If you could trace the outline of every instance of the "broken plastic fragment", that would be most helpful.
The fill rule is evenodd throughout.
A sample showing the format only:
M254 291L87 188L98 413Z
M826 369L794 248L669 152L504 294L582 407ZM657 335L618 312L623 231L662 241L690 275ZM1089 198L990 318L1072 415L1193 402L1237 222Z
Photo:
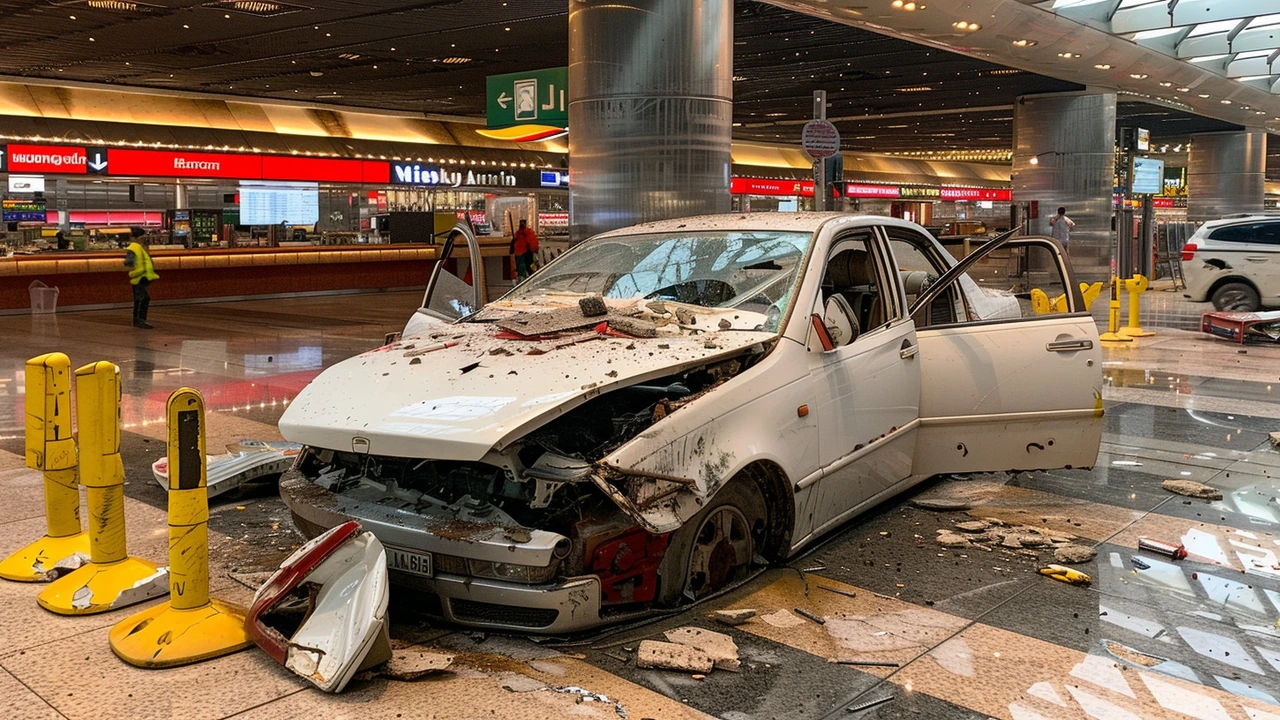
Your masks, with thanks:
M257 592L246 619L247 633L270 657L327 692L340 692L357 672L389 660L391 656L387 626L388 582L385 551L378 539L351 520L311 540L282 563L279 570Z

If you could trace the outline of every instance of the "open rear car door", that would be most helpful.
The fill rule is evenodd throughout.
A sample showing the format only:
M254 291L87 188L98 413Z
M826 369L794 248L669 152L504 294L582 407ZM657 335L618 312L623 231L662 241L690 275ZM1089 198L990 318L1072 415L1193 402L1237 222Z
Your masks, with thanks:
M920 423L913 466L914 475L1083 467L1091 467L1097 459L1102 430L1101 361L1098 333L1094 318L1087 312L1064 251L1056 241L1045 237L1000 238L982 246L921 292L910 312L917 317L946 293L958 293L963 300L955 312L954 322L934 322L917 330L921 368ZM1014 282L1020 317L979 319L959 280L967 274L1007 287ZM1048 309L1029 299L1039 292L1054 300Z

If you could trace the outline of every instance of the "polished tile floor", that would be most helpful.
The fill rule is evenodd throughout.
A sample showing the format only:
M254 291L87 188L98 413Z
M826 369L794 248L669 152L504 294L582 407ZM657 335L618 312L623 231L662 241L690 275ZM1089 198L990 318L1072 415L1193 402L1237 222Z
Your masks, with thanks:
M1280 457L1268 435L1280 428L1280 345L1235 345L1190 332L1203 308L1183 303L1171 292L1143 298L1158 336L1105 354L1106 435L1095 469L936 480L856 521L787 567L773 568L711 604L657 622L576 641L546 642L432 626L415 614L411 598L393 598L394 636L424 640L457 656L451 672L412 683L378 680L354 683L343 696L324 696L253 650L177 670L145 671L126 666L111 655L105 633L123 613L73 618L55 617L35 606L36 586L0 582L0 704L12 718L366 718L618 718L706 718L1009 718L1015 720L1105 718L1280 719L1280 491ZM68 353L75 365L106 358L119 364L125 381L123 417L130 551L163 562L165 494L151 478L150 463L162 454L164 398L178 386L197 386L209 399L209 448L244 438L277 439L274 423L294 394L327 364L373 346L404 323L420 296L389 293L155 308L152 332L132 329L125 310L0 318L0 553L9 553L42 533L39 478L22 467L22 369L26 358L56 349ZM245 603L251 592L231 575L269 569L300 542L278 500L270 495L214 501L211 511L211 568L215 596ZM978 517L1074 535L1098 550L1098 559L1079 567L1093 577L1092 587L1071 586L1037 575L1049 552L1004 547L945 549L932 542L936 531ZM635 668L633 651L638 642L684 624L730 633L740 648L741 673L716 671L705 678ZM1221 489L1223 501L1192 500L1163 491L1161 481L1172 478L1202 481ZM706 619L709 609L751 607L768 616L728 630ZM1139 536L1184 543L1191 557L1177 562L1138 549ZM968 511L933 512L909 503L920 495L964 499ZM568 686L606 694L612 703L580 702ZM799 608L826 619L821 626L794 613ZM884 666L850 666L832 660L876 661Z

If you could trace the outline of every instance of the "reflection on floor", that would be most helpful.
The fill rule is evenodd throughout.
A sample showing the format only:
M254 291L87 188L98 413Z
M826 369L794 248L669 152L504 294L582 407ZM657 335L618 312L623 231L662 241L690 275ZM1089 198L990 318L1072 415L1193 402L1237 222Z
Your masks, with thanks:
M613 704L587 702L557 689L581 687L620 703L630 718L1000 718L1280 720L1280 491L1280 457L1267 434L1280 429L1280 345L1236 345L1182 330L1201 310L1166 292L1144 297L1159 336L1105 353L1106 433L1095 469L938 479L911 494L964 500L969 510L942 512L920 509L904 497L858 519L806 555L705 606L640 627L564 645L435 626L415 614L411 595L393 598L394 635L445 647L458 658L451 673L414 683L359 681L343 697L324 696L252 651L182 669L154 673L125 666L110 655L104 633L117 617L55 618L34 605L35 587L0 583L0 697L10 717L521 717L620 717ZM0 552L8 552L39 534L42 518L39 478L22 468L22 367L28 357L55 349L69 353L75 365L104 358L120 363L125 380L124 441L131 551L156 560L165 557L164 494L150 478L150 462L162 452L164 399L177 386L199 386L209 399L211 448L245 437L276 439L274 423L294 394L324 366L378 344L410 315L417 294L386 294L156 308L153 331L135 331L120 311L0 319L0 489ZM270 494L217 501L211 511L211 559L215 593L244 602L250 591L230 578L270 567L300 543L280 502ZM635 668L633 652L639 641L688 624L731 634L740 650L741 672L716 671L706 677ZM1097 558L1078 567L1093 577L1091 587L1071 586L1038 575L1054 548L1005 540L947 549L933 542L937 532L976 519L998 528L1031 527L1043 538L1066 538L1097 549ZM1219 489L1221 501L1192 500L1161 489L1165 479L1196 480ZM761 615L736 629L716 625L707 614L718 608L754 608ZM1185 545L1189 557L1178 561L1138 548L1140 537Z

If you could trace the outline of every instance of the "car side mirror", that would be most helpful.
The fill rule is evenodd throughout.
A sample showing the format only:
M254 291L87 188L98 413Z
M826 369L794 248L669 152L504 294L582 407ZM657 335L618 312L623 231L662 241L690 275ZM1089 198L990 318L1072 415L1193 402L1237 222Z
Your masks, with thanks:
M827 301L825 305L823 322L834 347L841 347L852 343L860 333L860 325L852 308L846 299L841 294L833 294Z

